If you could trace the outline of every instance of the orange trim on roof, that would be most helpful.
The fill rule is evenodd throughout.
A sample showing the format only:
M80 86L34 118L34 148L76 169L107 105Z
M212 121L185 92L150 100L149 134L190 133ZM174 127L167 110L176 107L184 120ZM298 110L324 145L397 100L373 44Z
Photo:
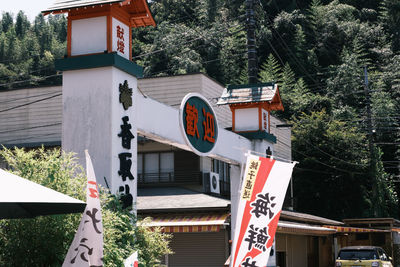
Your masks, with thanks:
M228 224L227 221L230 215L229 213L205 213L203 214L160 214L152 216L152 221L146 226L153 227L162 227L162 232L171 233L178 233L205 232L217 232L226 225Z
M324 225L324 227L337 230L337 232L346 233L357 233L374 232L390 232L387 230L378 229L364 228L346 227L337 226L325 225Z

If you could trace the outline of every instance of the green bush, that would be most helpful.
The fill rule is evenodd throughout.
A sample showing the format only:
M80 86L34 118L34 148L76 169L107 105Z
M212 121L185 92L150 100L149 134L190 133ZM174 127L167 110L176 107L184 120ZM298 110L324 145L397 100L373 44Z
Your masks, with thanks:
M68 214L62 215L42 216L30 219L0 220L0 266L61 266L80 222L81 214ZM141 226L136 226L136 218L129 210L123 209L117 198L104 190L100 189L104 235L104 266L123 266L123 260L136 250L138 251L140 266L156 266L162 255L172 253L169 248L170 235L161 233L160 229L151 229ZM15 174L75 198L85 201L85 193L86 177L82 167L77 164L77 160L72 153L65 153L57 149L45 150L44 148L28 151L17 148L13 150L6 149L0 150L0 157L4 159L10 170Z

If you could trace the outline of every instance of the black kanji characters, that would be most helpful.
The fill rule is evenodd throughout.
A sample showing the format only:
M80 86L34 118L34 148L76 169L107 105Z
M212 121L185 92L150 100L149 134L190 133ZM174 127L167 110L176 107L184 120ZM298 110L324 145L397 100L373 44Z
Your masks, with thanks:
M93 248L91 248L84 243L89 239L85 238L82 238L79 245L73 250L77 251L77 253L73 259L69 262L72 264L74 264L78 255L79 255L80 247L84 248L84 250L80 253L80 257L83 261L88 262L88 257L86 257L86 253L90 256L93 252Z
M122 203L122 208L124 209L129 207L132 206L133 202L133 197L131 193L130 194L130 189L129 185L124 185L126 186L120 186L119 188L119 192L121 195L120 200Z
M94 229L96 233L101 234L101 232L98 228L97 225L100 221L101 224L101 220L96 219L96 214L99 210L97 208L93 208L92 211L88 210L86 211L86 215L91 218L93 226ZM85 223L89 222L89 220L85 220L84 224Z
M119 84L119 91L120 93L119 98L119 102L122 103L124 109L127 110L128 110L128 108L132 106L132 92L133 94L132 88L129 88L127 80L125 80L123 84Z
M248 242L248 249L249 251L254 247L265 252L266 250L266 246L267 242L270 238L268 234L267 227L262 228L256 227L252 224L251 226L250 224L250 228L248 231L248 236L243 240Z
M121 143L122 141L122 147L128 149L132 148L131 147L131 140L135 138L135 137L130 130L132 128L131 124L128 123L130 117L126 116L122 118L123 124L119 127L121 127L121 132L117 135L122 138Z
M134 180L134 177L131 172L132 161L130 158L132 157L132 153L120 153L119 155L120 165L120 169L118 172L118 173L122 178L123 181L126 181L127 177L130 180Z
M249 204L254 207L252 211L250 212L254 213L257 218L258 218L262 215L266 216L268 215L270 219L274 216L274 212L272 212L271 208L274 208L276 204L272 201L277 197L273 196L269 197L269 193L264 194L266 195L260 194L257 195L257 199L253 203Z
M252 261L250 264L250 260L252 259L251 257L247 257L245 261L241 263L241 266L246 267L260 267L256 265L257 262L256 261Z

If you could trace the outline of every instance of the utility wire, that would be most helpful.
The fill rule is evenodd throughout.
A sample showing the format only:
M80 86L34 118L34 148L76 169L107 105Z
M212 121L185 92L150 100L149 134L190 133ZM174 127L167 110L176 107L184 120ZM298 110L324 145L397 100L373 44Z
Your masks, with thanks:
M0 105L1 104L7 103L14 102L27 99L34 98L42 96L52 95L57 93L59 92L53 92L49 93L46 93L42 94L32 95L24 97L11 99L3 101L0 101Z
M43 128L54 126L62 125L62 123L53 123L51 124L41 125L29 127L16 129L1 131L0 130L0 134L15 132L18 132L28 130L34 129Z
M63 94L61 93L48 97L40 99L26 103L22 104L12 107L1 110L0 109L0 113L6 112L11 110L26 106L36 103L44 101L49 99L54 98L58 96L60 96Z

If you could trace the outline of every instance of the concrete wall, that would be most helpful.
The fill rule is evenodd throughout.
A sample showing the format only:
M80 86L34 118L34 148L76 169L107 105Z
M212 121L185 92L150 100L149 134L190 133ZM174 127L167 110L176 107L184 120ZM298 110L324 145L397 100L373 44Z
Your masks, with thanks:
M185 75L170 77L163 77L140 79L138 81L139 89L145 94L158 101L178 109L184 96L189 93L197 92L207 98L216 113L219 124L221 128L231 127L231 112L228 106L216 106L217 98L221 96L224 87L203 74L194 74L192 75Z
M98 182L106 187L105 178L112 193L131 194L134 203L136 202L137 176L136 170L137 154L137 136L136 132L138 112L137 96L137 82L136 78L114 67L103 67L92 69L64 71L63 76L63 117L62 146L63 150L77 153L80 163L85 166L84 150L88 149L92 159ZM126 110L119 101L120 93L119 88L126 80L132 91L133 105ZM129 118L130 130L134 137L131 141L131 148L123 147L119 135L124 124L122 120L125 116ZM127 168L134 177L127 177L119 172L124 169L121 162L128 162L132 163ZM129 157L121 160L121 155L126 155L130 153Z

